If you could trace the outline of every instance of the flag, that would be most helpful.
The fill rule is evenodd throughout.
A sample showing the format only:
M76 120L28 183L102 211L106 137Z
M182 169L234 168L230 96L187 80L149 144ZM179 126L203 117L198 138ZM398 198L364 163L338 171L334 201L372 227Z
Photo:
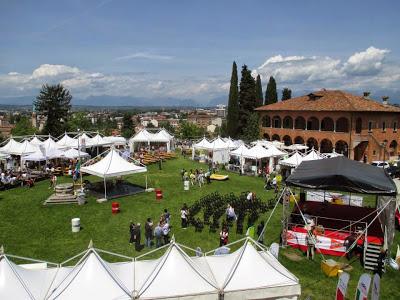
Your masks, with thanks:
M377 274L375 274L373 278L372 290L371 295L371 300L379 300L380 288L380 276Z
M367 300L369 289L371 281L371 277L369 274L365 273L360 276L359 281L357 287L355 300Z
M340 275L338 282L336 292L336 300L344 300L346 295L347 289L348 284L350 276L348 273L344 272Z

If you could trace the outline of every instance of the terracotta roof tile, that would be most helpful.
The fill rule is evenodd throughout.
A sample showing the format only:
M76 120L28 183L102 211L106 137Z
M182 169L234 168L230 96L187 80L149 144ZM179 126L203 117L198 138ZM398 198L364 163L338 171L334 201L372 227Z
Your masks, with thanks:
M380 102L338 90L320 90L322 91L317 91L310 94L271 104L259 107L255 110L262 111L365 111L370 111L372 112L376 111L383 112L400 112L400 108L389 104L385 105Z

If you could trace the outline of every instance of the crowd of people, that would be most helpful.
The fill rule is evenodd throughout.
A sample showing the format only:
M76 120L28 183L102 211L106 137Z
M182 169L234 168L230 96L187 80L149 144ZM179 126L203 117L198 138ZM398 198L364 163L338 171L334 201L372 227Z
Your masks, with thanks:
M181 170L181 173L182 181L190 181L191 186L197 186L201 187L205 185L206 184L210 184L211 182L211 175L213 170L209 169L205 171L201 168L199 169L195 169L195 170L191 169L188 171L184 169Z

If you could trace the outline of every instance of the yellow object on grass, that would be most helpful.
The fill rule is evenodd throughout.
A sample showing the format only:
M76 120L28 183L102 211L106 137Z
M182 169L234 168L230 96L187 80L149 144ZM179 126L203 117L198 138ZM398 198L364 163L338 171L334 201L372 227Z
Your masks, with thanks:
M339 269L339 264L335 261L331 259L329 259L327 260L321 261L321 268L324 273L329 277L334 277L338 275Z
M216 174L212 174L210 177L211 180L215 180L222 181L229 179L229 176L227 175Z

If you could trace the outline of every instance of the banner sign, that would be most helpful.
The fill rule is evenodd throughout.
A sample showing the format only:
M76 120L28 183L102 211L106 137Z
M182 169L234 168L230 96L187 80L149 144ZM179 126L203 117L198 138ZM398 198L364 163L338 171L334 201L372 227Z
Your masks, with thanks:
M375 274L373 278L372 290L371 295L371 300L379 300L380 290L380 276L377 274Z
M371 277L369 274L365 273L361 275L359 280L356 292L355 300L367 300L368 298L368 294L371 282Z
M340 276L338 281L336 293L336 300L345 300L345 296L347 291L347 288L350 276L348 273L344 272L340 275Z

